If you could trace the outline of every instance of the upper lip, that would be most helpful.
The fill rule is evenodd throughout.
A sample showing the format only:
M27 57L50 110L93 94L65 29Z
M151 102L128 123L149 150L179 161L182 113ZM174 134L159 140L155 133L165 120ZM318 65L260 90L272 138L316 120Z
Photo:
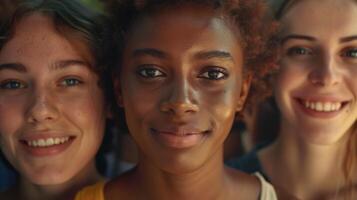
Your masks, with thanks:
M20 138L20 140L24 140L27 141L43 139L53 138L70 137L75 137L75 135L73 134L69 134L64 131L50 130L42 130L40 131L26 131Z
M319 102L346 102L351 101L345 98L342 98L334 96L318 96L314 95L316 96L306 96L296 97L296 99L304 101Z

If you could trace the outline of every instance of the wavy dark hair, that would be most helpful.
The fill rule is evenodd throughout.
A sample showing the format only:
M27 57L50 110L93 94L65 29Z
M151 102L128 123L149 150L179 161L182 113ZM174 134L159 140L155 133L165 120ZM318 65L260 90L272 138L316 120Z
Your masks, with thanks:
M113 20L115 30L110 41L115 41L116 47L116 52L111 47L111 52L107 54L114 61L111 65L116 67L116 72L120 71L121 53L125 45L125 39L131 28L138 18L158 12L163 8L167 8L171 9L184 4L193 4L205 8L209 8L215 11L220 15L225 17L224 19L232 23L237 29L236 37L239 39L243 49L244 59L244 74L253 74L253 80L250 92L247 101L248 105L253 104L252 102L265 94L270 93L270 88L267 84L266 80L267 74L272 72L276 67L276 53L275 49L276 43L273 37L277 26L270 16L268 6L261 0L169 0L103 0ZM126 129L123 111L118 108L116 115L120 117L120 127Z

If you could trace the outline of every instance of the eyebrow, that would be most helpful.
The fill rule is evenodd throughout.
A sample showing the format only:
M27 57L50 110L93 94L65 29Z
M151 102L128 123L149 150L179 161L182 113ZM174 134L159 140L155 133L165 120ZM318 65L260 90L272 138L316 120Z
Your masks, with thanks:
M351 42L349 41L357 40L357 35L351 35L353 36L344 37L340 39L340 43Z
M282 44L289 40L293 39L302 40L312 41L316 41L316 38L310 36L297 34L291 34L289 35L288 35L282 38L280 42Z
M62 70L71 66L79 66L90 67L91 69L91 65L88 63L84 61L76 60L62 60L57 62L56 62L49 68L52 70Z
M26 67L23 64L19 63L3 63L5 64L0 64L0 71L3 70L12 70L22 73L26 73L27 71Z
M198 52L195 56L196 59L206 59L217 58L226 59L230 59L232 60L233 58L231 54L227 52L223 51L216 50L212 51L208 51Z
M148 55L154 57L163 59L161 58L167 58L167 56L164 52L157 49L151 48L143 48L141 49L136 49L134 50L132 55L135 57Z

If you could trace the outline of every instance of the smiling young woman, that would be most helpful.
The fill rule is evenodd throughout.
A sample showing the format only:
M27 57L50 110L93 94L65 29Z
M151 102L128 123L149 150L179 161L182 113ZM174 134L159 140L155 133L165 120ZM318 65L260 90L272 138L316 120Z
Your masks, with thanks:
M353 0L323 0L319 1L311 0L289 0L284 2L276 17L281 21L280 48L280 70L276 77L274 91L275 100L281 116L279 136L273 144L258 153L258 162L264 174L270 179L273 184L281 187L302 199L356 199L357 173L357 138L356 134L357 100L357 42L357 26L354 20L357 16L357 2Z
M105 70L100 63L99 45L102 31L101 17L93 13L77 2L68 0L23 1L17 8L15 12L0 29L0 138L1 150L10 163L19 173L19 181L17 185L2 194L2 199L63 199L71 195L83 186L97 181L101 178L95 166L94 158L102 140L107 113L106 92L102 86L106 85L103 75Z

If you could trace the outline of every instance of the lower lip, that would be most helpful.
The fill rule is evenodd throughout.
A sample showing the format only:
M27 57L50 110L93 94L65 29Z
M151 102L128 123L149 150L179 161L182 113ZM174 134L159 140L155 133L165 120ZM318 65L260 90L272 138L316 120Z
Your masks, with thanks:
M205 134L203 133L196 134L180 135L170 133L166 133L160 132L153 130L152 133L157 141L163 145L170 148L179 149L184 149L191 148L201 143L204 138L205 138Z
M302 104L299 100L297 100L295 101L298 107L300 107L303 112L308 115L315 118L327 119L337 117L335 116L339 115L346 105L342 105L344 106L340 108L340 109L336 111L326 112L322 111L318 111L307 108L303 105Z
M60 144L47 147L33 147L29 146L23 142L20 142L23 147L24 147L25 151L32 155L33 156L41 157L58 155L59 154L63 152L72 144L75 139L76 138L70 138L67 142Z

